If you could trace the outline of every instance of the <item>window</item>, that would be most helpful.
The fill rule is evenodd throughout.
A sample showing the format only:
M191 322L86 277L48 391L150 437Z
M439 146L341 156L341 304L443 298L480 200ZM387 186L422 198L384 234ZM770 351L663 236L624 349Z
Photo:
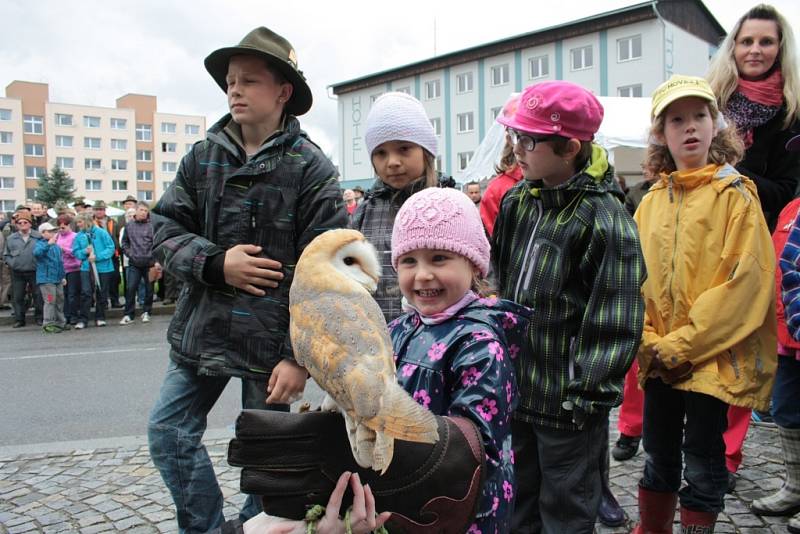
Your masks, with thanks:
M26 189L26 198L29 199L34 199L38 198L38 189L36 188L30 188Z
M11 132L0 132L0 144L11 144L13 140L13 133Z
M473 88L473 72L467 72L456 75L456 90L457 94L461 94L465 93L472 92Z
M114 170L127 170L127 166L128 160L112 159L111 162L111 169Z
M73 137L69 136L57 135L55 138L56 147L69 148L73 147Z
M14 211L15 205L15 201L13 200L0 200L0 211L6 212L10 212Z
M370 105L374 103L381 95L382 97L383 92L379 92L381 93L377 93L370 96Z
M434 132L437 136L441 135L441 119L437 117L438 118L434 118L430 119L431 124L433 128Z
M10 109L0 109L0 121L10 121L12 117L12 113Z
M143 191L138 191L137 193L137 197L139 201L144 201L151 202L153 199L153 193L154 192L145 190Z
M152 182L153 176L153 171L147 170L138 170L137 173L137 181L148 182Z
M127 180L112 180L112 191L126 191L128 188L128 184Z
M169 172L173 173L177 172L177 163L175 162L162 162L162 171L165 172Z
M118 118L111 118L110 121L110 127L113 129L121 130L125 130L127 126L127 121L126 119Z
M101 139L93 137L84 137L84 148L91 149L101 149Z
M642 50L641 35L638 35L630 37L624 38L617 40L617 58L618 62L628 61L641 58L642 54Z
M62 169L74 169L74 157L56 157L56 165Z
M185 135L199 135L200 133L200 129L199 125L191 124L186 124L185 127Z
M504 85L509 83L509 65L504 63L503 65L493 66L491 69L491 86L497 86Z
M103 160L99 159L86 158L85 161L85 169L88 170L100 170L102 161Z
M529 78L532 79L540 78L548 76L549 72L549 63L547 54L530 58L529 61Z
M42 144L24 143L24 154L27 156L40 157L44 157L44 145Z
M100 191L102 188L102 184L101 180L93 179L85 179L85 187L86 191Z
M0 154L0 167L10 167L14 165L14 157L13 155L5 154Z
M92 116L84 116L84 126L88 128L99 128L100 126L100 117Z
M146 124L136 124L136 141L152 141L152 125Z
M406 86L396 89L397 92L400 92L411 95L411 90L409 86Z
M46 168L38 166L25 166L25 177L31 179L38 179L43 177L46 173Z
M441 85L439 79L425 82L425 99L428 100L439 98L441 94Z
M617 89L618 96L623 97L642 97L642 84L634 84L636 85L622 86Z
M137 161L143 162L147 162L152 161L152 151L148 150L137 150L136 153L136 157Z
M502 109L502 107L494 107L490 109L490 113L492 117L492 119L496 119L500 113Z
M570 50L571 62L571 70L582 70L591 68L593 64L593 56L592 45L578 48Z
M162 183L163 191L167 191L171 185L172 183L172 181L165 181Z
M473 112L469 112L465 113L457 114L458 133L463 133L470 132L474 130L474 116Z
M442 166L442 156L437 156L435 159L435 168L437 171L441 171L443 167Z
M111 149L114 150L118 150L122 151L127 150L127 140L125 139L111 139Z
M177 147L176 143L169 143L165 142L163 143L162 144L162 152L167 153L172 153L176 152Z
M464 152L458 153L458 170L464 170L469 163L473 155L472 151L468 152Z
M73 126L73 116L70 114L63 114L55 113L55 121L56 125L63 126Z
M14 189L14 178L12 177L0 177L0 189ZM4 210L0 210L1 211L6 211Z
M39 116L29 115L24 115L24 133L31 134L43 134L43 117Z
M164 122L165 123L161 123L161 133L168 134L175 134L176 132L176 123Z

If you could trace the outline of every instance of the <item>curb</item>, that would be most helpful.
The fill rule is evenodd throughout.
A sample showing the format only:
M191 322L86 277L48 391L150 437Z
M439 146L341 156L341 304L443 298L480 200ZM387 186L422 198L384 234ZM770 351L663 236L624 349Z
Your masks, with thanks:
M175 309L175 304L164 305L159 302L152 305L151 315L170 315L174 313ZM5 326L11 326L15 323L15 319L13 315L9 315L12 310L0 310L0 327ZM106 320L117 319L121 319L124 314L124 308L106 308ZM33 310L29 308L26 318L27 325L35 324L33 316ZM141 307L137 305L137 316L141 314ZM90 317L93 316L91 310Z

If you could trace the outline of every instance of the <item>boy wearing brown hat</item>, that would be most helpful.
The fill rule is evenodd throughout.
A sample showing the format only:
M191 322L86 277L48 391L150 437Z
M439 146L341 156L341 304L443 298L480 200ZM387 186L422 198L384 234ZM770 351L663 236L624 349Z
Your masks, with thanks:
M13 307L15 319L14 328L24 327L26 323L26 294L30 293L33 298L36 322L41 326L43 317L43 305L41 296L36 284L36 261L33 253L36 242L39 237L38 232L32 230L32 216L29 209L21 209L15 213L13 219L17 230L10 234L6 240L3 252L4 261L11 270Z
M312 94L298 65L295 51L287 40L264 27L251 31L237 46L219 49L205 59L206 69L227 96L230 112L209 129L205 142L195 144L182 161L173 185L153 208L154 254L165 270L184 283L168 333L171 361L158 399L150 415L148 433L151 456L174 498L180 532L205 532L223 523L223 498L202 440L207 416L232 376L242 378L242 403L245 408L288 410L288 404L301 396L308 373L294 361L288 334L288 294L294 266L306 245L321 232L347 225L335 168L302 130L296 117L310 110ZM239 518L246 520L260 511L260 501L248 496Z

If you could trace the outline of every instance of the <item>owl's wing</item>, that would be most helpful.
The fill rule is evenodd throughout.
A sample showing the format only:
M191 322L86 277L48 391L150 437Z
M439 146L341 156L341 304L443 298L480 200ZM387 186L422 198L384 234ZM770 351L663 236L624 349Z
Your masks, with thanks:
M337 292L317 292L312 299L296 299L291 306L291 335L297 361L306 367L315 380L341 407L357 420L374 430L403 440L433 442L438 438L437 424L432 414L417 403L397 384L391 344L383 315L377 303L365 292L345 295Z

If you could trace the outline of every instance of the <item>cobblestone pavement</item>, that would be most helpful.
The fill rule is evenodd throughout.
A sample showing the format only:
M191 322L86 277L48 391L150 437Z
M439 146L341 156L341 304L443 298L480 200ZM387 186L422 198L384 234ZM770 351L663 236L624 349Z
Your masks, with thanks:
M0 533L100 533L107 532L152 533L177 531L171 499L149 458L146 443L139 446L72 451L68 453L39 453L0 458ZM776 429L752 426L745 447L745 459L739 474L736 492L726 497L726 511L720 516L716 531L722 533L758 533L785 532L786 518L760 518L748 512L748 505L756 497L781 487L783 470L780 446ZM625 527L612 530L598 525L599 534L627 533L637 516L636 485L644 463L641 449L635 458L624 463L612 461L611 478L612 488L632 521ZM234 517L244 498L238 492L239 470L228 466L225 459L228 439L215 439L206 442L224 493L226 517ZM616 438L612 429L612 443Z

